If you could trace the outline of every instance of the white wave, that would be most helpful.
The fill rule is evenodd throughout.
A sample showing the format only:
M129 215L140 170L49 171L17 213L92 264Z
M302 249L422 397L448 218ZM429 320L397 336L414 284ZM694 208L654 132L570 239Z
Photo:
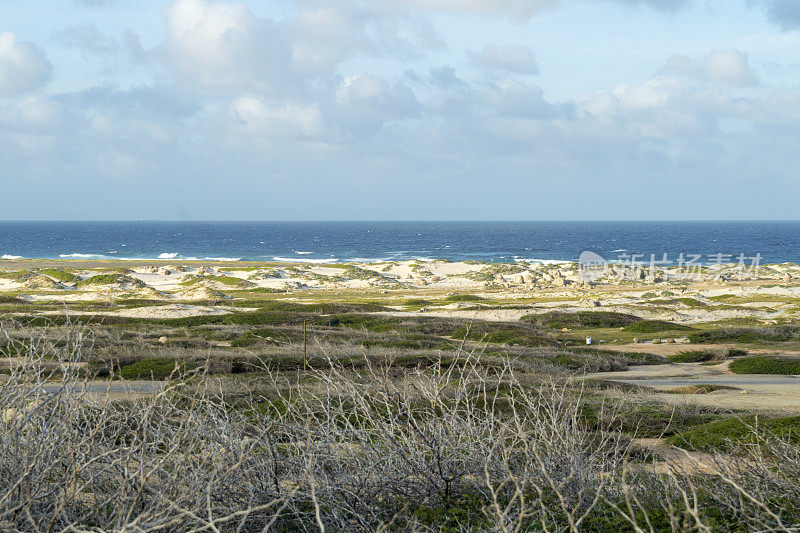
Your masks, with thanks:
M106 257L106 256L99 254L91 254L75 253L70 254L60 254L59 257L62 258L67 258L88 259L102 259Z
M615 249L617 250L612 250L611 254L612 253L620 253L625 252L628 250L626 249Z
M305 255L311 254L315 252L305 251L295 251L296 254Z
M242 259L241 257L237 258L223 257L206 257L202 260L209 261L221 261L228 262L241 261Z
M520 262L524 262L541 264L548 265L571 264L578 262L576 261L564 260L542 259L515 259L515 261Z
M1 256L0 255L0 259L6 259L10 260L23 259L23 257L14 255L5 254Z
M176 258L180 254L176 253L160 253L157 258L160 259L172 259Z
M272 260L278 262L290 262L315 263L336 263L340 261L336 258L320 259L315 259L293 258L289 258L277 256L273 256Z

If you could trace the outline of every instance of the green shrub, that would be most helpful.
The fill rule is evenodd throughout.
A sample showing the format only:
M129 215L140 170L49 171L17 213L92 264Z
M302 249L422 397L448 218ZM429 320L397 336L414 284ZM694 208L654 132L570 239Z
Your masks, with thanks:
M128 380L143 379L163 379L167 378L174 373L179 373L187 368L186 362L180 362L172 358L160 357L158 358L146 358L124 366L120 369L120 376L124 379Z
M690 334L689 338L692 343L724 343L728 342L743 343L774 342L785 342L800 339L800 327L794 326L781 326L772 328L762 327L727 327Z
M81 281L80 276L74 274L60 269L40 269L38 273L52 278L64 283L76 283Z
M580 311L572 313L554 311L546 313L523 316L520 320L534 322L545 327L556 329L571 328L615 328L622 327L640 320L639 318L632 315L614 312L592 311Z
M415 299L408 299L403 302L403 305L408 306L425 306L430 305L433 303L429 300L418 298Z
M748 351L743 349L735 348L731 348L728 350L727 357L731 358L736 357L748 356Z
M686 351L671 355L667 357L672 363L688 363L712 361L718 358L717 354L708 350L697 350L693 351Z
M734 418L702 424L667 438L667 443L672 445L690 449L709 452L729 450L733 446L737 444L745 444L757 442L759 436L771 434L787 439L796 444L800 444L800 416L771 419L757 419L754 415L743 418ZM757 433L751 428L758 428Z
M693 330L694 328L686 325L660 320L642 320L628 325L623 328L626 332L643 333L652 333L664 331L684 331Z
M99 274L83 280L78 281L75 285L79 287L95 285L128 284L141 288L146 287L146 284L140 280L123 274L114 273L112 274Z
M460 302L478 302L486 300L481 297L475 295L469 294L451 294L443 299L443 301L451 303Z
M551 346L555 344L554 340L533 330L506 326L496 326L489 324L474 324L470 328L464 327L459 327L450 334L454 339L467 339L487 343L526 346Z
M747 356L732 361L729 366L729 370L737 374L762 374L785 375L800 375L800 358L779 357L771 356Z

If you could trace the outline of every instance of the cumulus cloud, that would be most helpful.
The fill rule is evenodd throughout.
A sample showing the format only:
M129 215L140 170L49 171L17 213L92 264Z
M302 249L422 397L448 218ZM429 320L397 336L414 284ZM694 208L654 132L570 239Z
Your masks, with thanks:
M111 37L101 32L94 24L88 23L89 24L71 25L56 33L57 38L68 47L76 48L87 54L108 55L116 53L120 47L118 43Z
M269 21L255 17L245 5L204 0L179 0L164 10L167 33L163 49L169 63L183 78L211 89L252 89L270 91L289 85L292 78L291 67L291 52L281 29Z
M779 26L785 31L800 28L800 3L796 0L764 0L764 8L770 20Z
M469 57L473 66L484 69L505 71L514 73L527 74L539 74L539 69L533 52L528 46L499 46L492 44L488 44L480 51L468 53Z
M245 134L258 137L266 137L283 140L320 138L326 135L326 126L321 112L317 104L271 103L256 95L248 95L236 99L230 104L229 111L234 124Z
M372 135L381 130L387 122L416 117L420 111L420 105L413 90L401 82L392 83L380 76L363 74L345 77L339 85L335 93L336 115L343 128L360 137Z
M456 12L481 12L525 20L542 12L556 7L561 4L563 0L381 0L382 3L391 4L395 9L399 6L406 6L414 9ZM626 5L647 7L662 11L674 11L689 4L692 0L600 0L601 1L621 3ZM583 0L589 2L597 2L598 0Z
M14 33L4 31L0 36L0 96L14 96L38 88L49 80L53 71L53 67L40 49L32 43L19 41Z
M669 58L664 69L666 71L688 76L704 81L725 85L740 86L752 86L758 84L757 77L750 66L748 54L731 48L712 51L707 57L700 61L695 60L685 55L674 55Z

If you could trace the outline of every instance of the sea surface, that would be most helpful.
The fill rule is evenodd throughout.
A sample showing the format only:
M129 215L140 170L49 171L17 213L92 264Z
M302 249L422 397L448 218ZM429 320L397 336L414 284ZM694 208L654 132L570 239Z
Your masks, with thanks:
M185 259L329 262L362 261L393 261L411 259L475 260L497 262L532 261L576 261L583 250L592 251L611 261L624 261L633 254L643 254L637 259L647 261L653 257L666 264L678 261L679 254L701 256L696 262L709 263L734 261L758 257L761 263L800 262L800 222L412 222L81 222L14 221L0 223L0 258Z

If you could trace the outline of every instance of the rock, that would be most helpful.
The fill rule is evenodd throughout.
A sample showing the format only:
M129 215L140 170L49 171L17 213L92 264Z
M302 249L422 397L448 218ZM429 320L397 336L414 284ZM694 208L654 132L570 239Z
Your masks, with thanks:
M513 277L513 282L519 284L523 284L525 283L525 279L523 275L522 274L518 274Z
M168 341L167 337L163 336L161 336L160 338L159 336L158 342L161 344L166 344Z
M633 338L633 343L639 343L642 341L638 338Z
M654 344L661 344L661 339L653 339L652 342Z

